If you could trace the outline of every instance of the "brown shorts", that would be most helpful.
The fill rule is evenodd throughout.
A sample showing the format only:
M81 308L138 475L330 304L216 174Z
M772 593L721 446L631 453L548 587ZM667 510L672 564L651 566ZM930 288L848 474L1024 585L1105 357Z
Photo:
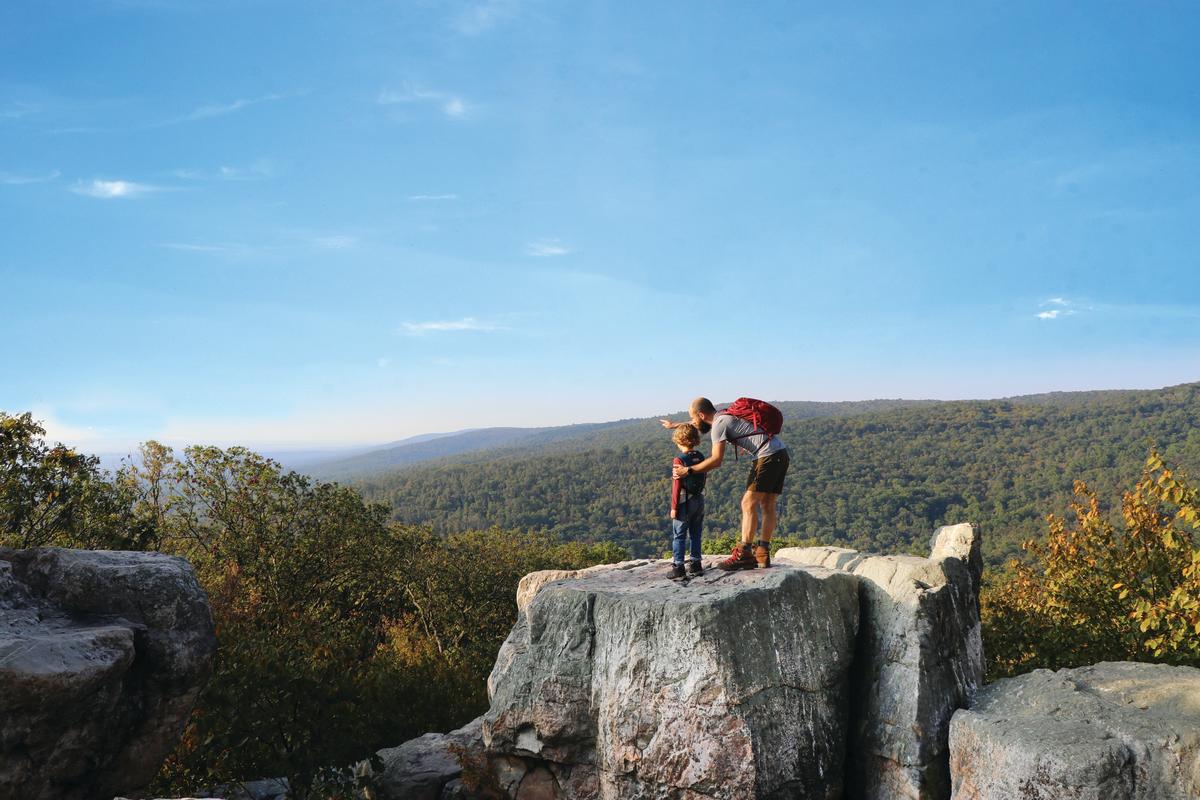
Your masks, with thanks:
M746 486L748 491L769 493L778 495L782 493L785 476L790 463L788 451L785 449L755 460L751 467Z

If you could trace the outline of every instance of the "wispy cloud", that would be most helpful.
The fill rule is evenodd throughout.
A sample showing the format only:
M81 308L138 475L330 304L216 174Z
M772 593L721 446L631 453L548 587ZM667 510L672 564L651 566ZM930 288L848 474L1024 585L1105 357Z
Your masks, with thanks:
M321 251L350 249L360 245L359 237L343 234L327 234L317 235L306 232L294 232L273 241L253 243L216 240L180 241L157 242L154 246L185 253L208 254L239 258L285 256Z
M451 22L451 27L457 32L466 36L475 36L483 34L494 28L498 24L514 17L519 12L519 3L514 0L486 0L472 4L454 17Z
M123 180L106 180L96 179L89 182L78 183L70 189L73 193L100 199L129 199L165 190L163 187Z
M554 257L567 255L572 251L557 239L540 239L526 245L526 254L535 257Z
M274 173L274 169L271 163L265 160L259 160L247 166L238 166L222 165L214 169L180 168L171 172L175 177L186 180L199 181L244 181L259 180L271 177Z
M401 104L435 104L446 117L461 119L469 116L472 110L466 101L456 94L442 91L423 89L409 84L400 89L386 89L380 92L375 101L380 105L386 106Z
M448 193L446 194L417 194L407 196L407 200L416 202L431 201L451 201L459 199L459 194Z
M182 116L165 121L160 124L167 125L226 116L256 105L288 99L298 96L304 92L297 92L274 93L252 98L240 98L222 103L212 103L201 106Z
M151 130L227 116L257 105L285 100L307 94L307 89L289 92L275 93L249 98L240 98L225 102L218 102L201 105L186 113L171 117L155 119L110 127L89 125L61 127L53 129L47 132L61 134L116 133L132 131Z
M199 241L197 242L159 242L154 246L183 253L203 254L223 257L236 260L254 258L264 258L277 255L284 249L278 246L259 245L235 242L209 242Z
M61 171L56 170L43 175L17 175L9 173L0 172L0 185L23 185L41 183L52 181L60 177Z
M1072 301L1062 297L1051 297L1039 304L1044 310L1040 311L1035 314L1036 318L1046 320L1058 319L1063 317L1075 315L1077 312L1076 304Z
M401 326L401 332L410 335L424 335L432 333L464 331L478 331L482 332L506 330L505 326L471 317L465 317L457 320L449 320L414 322L404 322Z

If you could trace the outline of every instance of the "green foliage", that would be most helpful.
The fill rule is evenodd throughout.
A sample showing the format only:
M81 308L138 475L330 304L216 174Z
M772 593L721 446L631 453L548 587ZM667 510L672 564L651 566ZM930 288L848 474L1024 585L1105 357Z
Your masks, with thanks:
M390 723L386 713L399 710L387 701L388 663L373 656L385 639L385 610L395 603L388 575L401 564L403 551L387 527L384 509L364 505L355 492L330 484L315 484L247 450L190 447L182 460L172 461L169 451L147 452L146 484L160 466L171 491L160 497L160 547L189 558L211 599L220 643L218 668L189 727L186 746L177 753L169 768L180 779L230 780L248 776L287 775L302 798L317 784L322 766L349 764L364 755L363 745L384 742Z
M386 509L364 504L355 491L333 484L317 484L245 449L190 448L178 463L151 444L144 454L140 483L148 488L165 460L170 491L165 493L163 548L188 556L209 593L219 627L220 663L180 748L168 766L164 783L174 788L256 776L287 775L297 797L327 797L332 784L347 784L348 772L334 769L429 730L448 730L486 709L485 681L496 651L515 619L514 594L519 577L536 568L581 566L625 555L614 548L555 544L547 539L494 531L441 537L424 530L386 525Z
M1200 666L1200 554L1195 537L1200 525L1200 504L1197 491L1155 454L1146 461L1140 482L1122 497L1123 529L1119 530L1102 512L1097 496L1082 481L1075 484L1074 527L1055 515L1050 517L1046 541L1025 543L1033 563L1010 562L1005 573L984 588L982 610L990 678L1019 674L1038 667L1057 668L1084 665L1103 660L1136 660Z
M121 486L110 482L99 468L97 457L80 454L60 444L50 446L44 441L45 430L27 413L13 417L0 411L0 544L21 547L72 544L95 548L142 549L153 535L152 530L130 512L130 499Z
M485 678L492 668L498 649L515 621L514 595L522 576L539 569L575 569L627 559L629 554L611 544L557 543L547 536L494 530L457 533L443 537L424 529L407 529L399 534L411 556L394 578L410 610L401 621L408 631L393 644L410 659L414 653L455 666L467 679L447 702L462 710L454 716L462 718L472 711L479 713L486 708Z
M1062 507L1070 500L1073 476L1104 492L1117 491L1137 475L1146 450L1158 443L1171 460L1200 470L1200 383L1153 391L1078 393L997 401L937 403L885 408L849 416L798 417L787 404L783 437L792 455L777 535L884 552L926 552L930 534L937 526L968 521L982 524L986 559L994 566L1022 553L1020 543L1041 533L1046 509ZM502 527L547 532L566 539L614 541L637 555L660 554L671 541L667 512L670 461L675 452L667 433L652 423L640 424L536 449L475 454L363 478L357 484L368 499L389 505L395 521L430 525L441 531ZM709 478L705 530L714 538L737 533L740 517L738 505L748 467L745 457L738 463L730 459Z
M153 442L112 478L99 471L96 459L44 444L44 431L28 416L0 416L0 538L6 544L157 549L189 558L212 602L219 638L218 667L157 787L172 794L226 781L286 775L300 798L349 797L355 787L346 765L423 732L455 728L485 709L484 680L516 614L513 599L519 577L538 568L575 568L665 550L670 543L666 512L672 449L663 430L638 423L595 433L598 450L556 441L548 450L516 451L416 468L363 483L365 493L389 505L370 505L348 487L311 481L245 449L189 448L181 457ZM925 552L932 527L967 520L984 523L991 560L1023 553L986 587L982 605L991 678L1041 666L1071 666L1115 657L1200 665L1200 506L1195 488L1157 455L1145 464L1141 481L1123 499L1120 530L1087 486L1114 492L1134 474L1148 441L1174 442L1164 453L1175 462L1200 464L1200 385L1159 391L1036 398L1014 402L919 404L851 416L792 418L783 433L794 456L774 548L832 543L883 551ZM746 460L728 464L708 481L705 553L727 553L737 539ZM1041 529L1038 514L1069 499L1068 473L1088 480L1074 485L1074 526L1052 517L1048 539L1022 551L1018 542Z
M178 459L171 449L151 441L112 478L99 471L95 459L43 443L44 431L27 415L0 418L0 514L4 542L18 546L49 543L77 547L114 546L160 550L189 558L210 600L218 635L217 664L175 753L168 759L155 788L165 794L187 793L200 787L274 776L288 777L297 800L356 797L351 765L376 751L429 731L455 728L486 709L485 682L497 649L516 618L514 595L520 576L539 568L576 568L629 557L613 544L562 543L545 536L495 530L440 536L428 530L388 524L386 508L365 504L354 490L282 470L277 463L244 449L188 448Z

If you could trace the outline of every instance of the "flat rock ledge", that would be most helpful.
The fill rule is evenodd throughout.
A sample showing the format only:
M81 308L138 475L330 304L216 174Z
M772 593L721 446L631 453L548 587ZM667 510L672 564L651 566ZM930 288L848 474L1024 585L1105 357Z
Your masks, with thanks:
M728 573L715 570L716 558L706 560L706 575L686 582L670 581L670 563L658 561L613 565L568 578L538 582L502 648L489 681L492 708L478 721L481 739L471 741L471 726L446 737L430 735L382 753L386 768L372 791L377 799L495 797L522 800L605 800L651 798L726 800L753 798L841 798L849 704L849 676L859 615L857 580L849 574L817 567L787 567ZM421 772L429 784L416 794L410 781ZM436 769L405 767L416 759Z
M1055 671L1041 670L996 682L980 690L970 709L956 712L950 727L951 767L955 800L1009 800L1017 797L1050 800L1190 800L1200 797L1200 669L1128 662L1105 662L1093 666Z
M816 565L847 572L858 578L862 616L852 677L850 764L847 773L847 796L867 800L950 800L949 724L955 710L966 707L984 677L978 594L982 565L979 530L970 524L941 527L934 535L930 559L907 555L874 555L837 547L784 548L775 555L778 563Z
M208 601L186 560L161 554L43 548L24 550L0 548L0 796L8 800L109 800L116 795L135 792L151 780L165 757L175 746L194 703L211 670L216 643Z

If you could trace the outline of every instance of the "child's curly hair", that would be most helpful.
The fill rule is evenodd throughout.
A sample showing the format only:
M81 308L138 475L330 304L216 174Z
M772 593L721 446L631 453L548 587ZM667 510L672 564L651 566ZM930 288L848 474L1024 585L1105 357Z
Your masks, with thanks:
M690 448L694 448L700 443L700 431L692 424L686 423L675 427L673 435L673 441L678 445Z

